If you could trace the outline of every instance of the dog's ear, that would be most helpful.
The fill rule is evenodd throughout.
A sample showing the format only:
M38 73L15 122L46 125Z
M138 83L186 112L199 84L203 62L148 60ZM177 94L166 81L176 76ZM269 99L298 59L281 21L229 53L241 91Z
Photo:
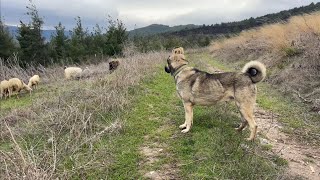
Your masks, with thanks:
M184 54L184 50L181 46L180 48L180 53L183 54Z

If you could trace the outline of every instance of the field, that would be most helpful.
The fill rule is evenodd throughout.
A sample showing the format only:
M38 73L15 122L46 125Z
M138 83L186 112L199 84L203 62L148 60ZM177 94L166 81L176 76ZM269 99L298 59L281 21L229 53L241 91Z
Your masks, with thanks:
M273 144L273 139L268 139L268 133L264 129L266 124L259 126L261 130L256 141L247 143L244 139L248 134L248 129L242 134L237 133L233 130L240 122L240 117L235 105L231 102L226 104L220 103L213 107L196 107L195 112L195 122L192 130L187 134L181 134L178 127L184 120L183 106L176 94L172 77L164 72L163 67L169 52L155 52L147 54L141 54L130 51L128 56L119 60L121 64L119 68L111 74L108 70L108 64L104 62L97 65L86 65L92 70L91 77L75 81L68 81L63 79L63 67L48 68L40 74L42 81L40 88L34 91L30 97L26 92L18 99L14 97L7 100L1 100L0 153L0 172L2 179L54 179L58 178L67 179L149 179L277 179L295 177L299 177L299 174L290 173L288 160L273 151L278 146ZM259 96L257 102L265 114L272 112L277 115L277 120L283 124L283 132L289 133L298 122L299 128L309 128L300 124L300 116L295 113L297 104L292 104L279 92L273 90L268 84L264 83L259 86ZM211 57L206 49L187 50L187 57L193 66L212 72L217 69L229 71L231 67ZM22 78L33 70L26 70L16 67L13 71ZM313 153L305 160L314 167L318 161L313 160ZM9 72L13 68L1 67ZM269 120L274 118L270 116Z

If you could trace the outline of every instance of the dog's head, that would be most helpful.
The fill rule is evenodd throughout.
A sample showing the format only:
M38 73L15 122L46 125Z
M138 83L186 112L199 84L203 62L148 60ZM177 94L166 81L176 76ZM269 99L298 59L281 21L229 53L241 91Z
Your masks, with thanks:
M167 60L167 65L165 66L165 70L167 73L171 73L171 74L175 72L178 68L184 65L188 64L188 61L186 60L184 55L182 54L173 54L169 56Z
M172 50L172 54L184 54L184 50L183 47L176 47Z

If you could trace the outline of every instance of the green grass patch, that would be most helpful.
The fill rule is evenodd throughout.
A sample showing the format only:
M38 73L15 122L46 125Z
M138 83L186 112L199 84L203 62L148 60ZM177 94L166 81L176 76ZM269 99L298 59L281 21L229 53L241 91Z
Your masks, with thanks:
M39 98L40 97L45 96L49 97L55 95L58 88L52 89L53 85L47 84L44 85L40 84L38 88L38 89L33 90L33 91L30 96L29 92L24 91L24 90L20 93L19 98L17 98L17 94L12 95L11 98L4 99L0 100L0 107L1 115L5 115L8 112L14 109L22 108L27 107L32 105L33 101Z
M25 107L31 105L32 101L31 96L27 93L21 94L19 100L15 95L10 98L0 100L0 111L2 112L2 116L5 112L11 111L9 110L19 108Z
M190 54L189 53L188 58L190 61L190 66L194 66L195 67L200 68L200 70L205 70L206 67L203 67L204 65L199 64L199 60L201 60L205 62L210 64L212 66L221 70L225 71L229 71L230 69L219 62L217 61L212 61L213 59L211 55L207 53L193 53L195 54Z
M168 112L170 112L170 107L168 105L171 100L171 96L174 89L173 80L159 68L160 73L153 79L145 80L143 84L135 90L131 89L130 93L135 96L134 100L134 104L130 105L131 111L129 111L122 117L126 123L122 134L110 141L113 144L111 149L115 159L108 169L108 177L112 179L136 179L142 176L141 172L139 172L139 161L143 158L140 153L139 149L145 141L145 136L148 136L150 141L155 141L162 142L170 137L170 132L166 132L160 135L156 132L159 127L164 124ZM169 160L164 157L161 161L154 165L155 168L160 168L161 164L165 163Z
M248 136L248 131L243 132L243 136L234 130L235 125L239 122L239 118L236 116L229 113L234 110L223 104L219 104L213 107L196 107L194 114L194 122L193 127L188 134L178 134L178 138L172 144L172 151L174 151L181 163L181 172L184 179L275 179L279 174L281 166L275 166L269 159L261 157L257 154L262 153L262 148L258 144L244 141L244 138ZM184 121L183 113L178 113L175 117L176 127Z
M285 54L285 56L289 57L297 55L302 53L301 50L298 49L293 47L284 47L286 48L282 48L282 50ZM281 69L280 66L279 68Z

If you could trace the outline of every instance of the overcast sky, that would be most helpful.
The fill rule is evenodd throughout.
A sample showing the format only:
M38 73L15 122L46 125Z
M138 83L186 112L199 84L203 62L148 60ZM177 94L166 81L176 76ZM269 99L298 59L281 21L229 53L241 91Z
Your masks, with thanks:
M235 21L281 11L300 6L308 5L312 2L320 2L309 0L33 0L38 10L40 15L44 20L46 29L52 29L60 20L67 29L72 29L75 24L75 17L80 16L84 25L90 29L96 24L106 27L106 18L109 14L114 18L118 18L123 21L129 30L153 24L179 25L186 24L213 24L223 22ZM1 0L1 14L6 24L13 25L18 25L20 20L24 22L28 22L30 18L25 13L27 12L26 7L29 3L29 0Z

